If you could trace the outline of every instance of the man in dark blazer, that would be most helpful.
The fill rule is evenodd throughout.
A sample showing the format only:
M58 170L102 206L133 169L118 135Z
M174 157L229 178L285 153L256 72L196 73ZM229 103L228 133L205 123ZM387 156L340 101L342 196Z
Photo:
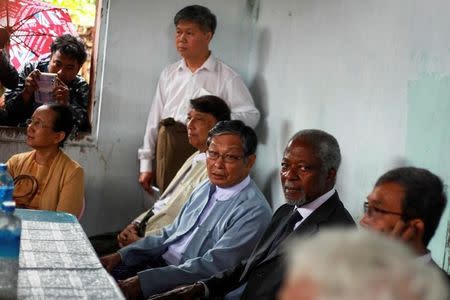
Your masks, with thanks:
M180 288L150 299L195 299L199 297L220 298L232 291L235 296L241 294L239 299L255 299L262 300L275 298L284 276L284 244L288 237L297 236L307 236L318 233L322 229L333 226L355 226L354 221L340 200L338 195L334 188L337 172L341 159L339 145L335 138L326 132L319 130L304 130L295 134L289 142L285 150L281 165L280 176L284 195L287 203L281 206L275 213L268 228L254 250L247 262L239 265L235 269L219 274L204 282L199 282L192 285Z

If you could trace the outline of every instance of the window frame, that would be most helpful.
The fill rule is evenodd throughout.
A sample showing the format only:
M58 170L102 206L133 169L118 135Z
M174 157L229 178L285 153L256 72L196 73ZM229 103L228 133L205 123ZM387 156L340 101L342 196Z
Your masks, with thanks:
M90 95L88 111L90 116L91 126L91 132L80 132L78 137L72 140L68 139L65 144L68 147L96 147L98 142L101 105L102 101L103 80L104 76L107 33L109 18L109 4L110 0L96 0L96 7L95 34L91 57L90 80L89 85ZM7 126L0 126L0 143L6 142L9 143L17 142L18 143L25 142L26 138L26 128Z

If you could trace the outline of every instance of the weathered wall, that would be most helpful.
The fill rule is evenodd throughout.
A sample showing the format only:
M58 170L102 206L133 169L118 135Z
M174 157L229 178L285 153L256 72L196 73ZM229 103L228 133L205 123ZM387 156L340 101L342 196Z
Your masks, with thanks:
M361 1L355 0L328 1L324 0L226 0L195 1L210 7L218 16L219 26L211 46L216 55L235 68L248 84L264 117L257 129L261 142L254 178L276 208L283 202L278 175L279 164L285 144L293 133L304 128L321 128L335 135L341 144L343 159L337 186L341 197L356 219L361 218L363 202L378 176L390 168L405 164L413 164L429 168L450 182L449 134L450 98L449 84L450 61L448 37L450 33L449 2L442 0ZM148 112L160 70L178 58L173 46L172 16L189 2L178 0L115 0L109 2L103 86L99 108L98 139L95 147L69 147L68 152L83 165L86 171L86 189L87 209L81 224L89 234L122 228L142 207L142 193L137 183L138 167L136 152L141 143ZM445 229L448 219L448 210L431 247L436 261L441 264L444 251ZM5 160L13 153L25 149L25 145L12 142L1 144L0 160Z
M450 50L448 39L450 32L450 21L445 13L450 7L450 3L446 1L369 1L347 0L338 1L310 0L299 1L291 0L281 1L261 0L258 18L255 23L255 42L252 49L252 61L249 69L253 94L258 96L259 105L264 111L264 121L259 130L264 142L259 151L259 156L264 158L264 163L257 163L258 182L263 183L267 195L271 195L276 206L282 203L282 195L277 177L278 167L274 162L280 160L285 143L294 132L303 128L321 128L335 135L340 143L343 156L337 188L343 200L355 218L359 220L362 214L362 204L377 178L388 169L401 165L410 164L428 168L440 175L446 183L450 183L450 144L449 120L450 114L450 92L448 86L448 77L450 70ZM431 247L435 259L440 265L443 260L448 212L447 208L437 234L433 240Z

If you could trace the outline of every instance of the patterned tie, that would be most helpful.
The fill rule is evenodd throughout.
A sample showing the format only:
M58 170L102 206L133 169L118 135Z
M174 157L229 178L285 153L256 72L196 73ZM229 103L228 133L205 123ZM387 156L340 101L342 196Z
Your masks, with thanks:
M294 229L295 224L303 219L300 213L296 210L294 210L290 215L286 224L286 225L280 234L276 237L271 245L268 253L270 253L276 249L278 248L279 244L286 239L286 238Z

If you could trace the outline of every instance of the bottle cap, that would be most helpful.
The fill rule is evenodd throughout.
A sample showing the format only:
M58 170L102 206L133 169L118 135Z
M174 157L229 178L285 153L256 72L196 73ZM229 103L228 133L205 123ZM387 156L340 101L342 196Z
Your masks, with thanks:
M8 212L14 212L16 207L16 205L15 201L4 201L3 203L2 201L1 207L3 211Z

